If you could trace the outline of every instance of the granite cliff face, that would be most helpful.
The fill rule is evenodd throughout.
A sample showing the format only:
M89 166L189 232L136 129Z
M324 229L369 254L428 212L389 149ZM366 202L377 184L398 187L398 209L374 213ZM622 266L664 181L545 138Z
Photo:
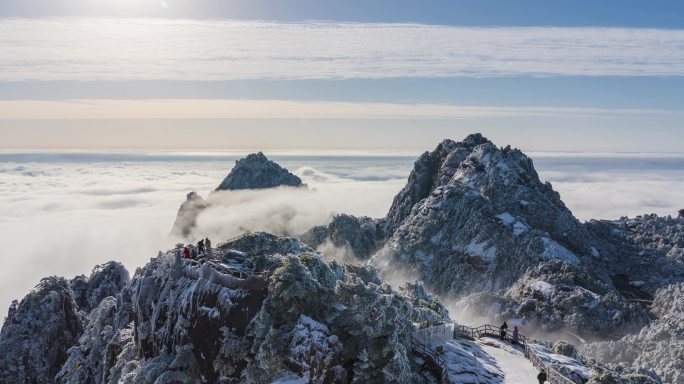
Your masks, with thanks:
M236 161L235 165L226 177L214 191L226 191L262 189L281 187L307 188L301 179L276 163L268 159L261 151ZM213 204L217 204L211 193L206 200L196 192L189 192L185 201L180 206L170 234L175 237L181 239L188 239L197 223L197 219L201 212L208 208Z

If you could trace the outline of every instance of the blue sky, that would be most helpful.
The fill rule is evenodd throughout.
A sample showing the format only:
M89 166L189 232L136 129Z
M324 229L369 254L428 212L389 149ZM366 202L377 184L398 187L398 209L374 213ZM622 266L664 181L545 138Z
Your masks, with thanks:
M444 137L459 139L468 132L482 131L500 145L509 144L533 151L679 152L684 133L684 4L673 1L357 1L81 0L5 0L0 8L0 91L0 149L272 149L378 149L385 150L428 149ZM207 140L187 140L196 135Z

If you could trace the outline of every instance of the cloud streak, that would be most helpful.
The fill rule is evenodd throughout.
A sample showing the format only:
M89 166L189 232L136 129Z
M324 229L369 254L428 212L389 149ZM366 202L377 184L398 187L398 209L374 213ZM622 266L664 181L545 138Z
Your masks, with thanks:
M575 117L613 117L618 116L661 117L684 112L672 110L642 109L626 109L555 107L519 107L473 106L446 104L419 104L395 103L318 101L258 100L189 99L115 100L107 99L94 99L90 100L39 101L27 100L0 100L0 119L23 120L86 119L120 119L123 115L127 119L197 119L220 118L251 119L319 119L473 119L477 118L574 116Z
M306 79L478 77L515 76L684 76L684 30L578 27L461 27L407 24L313 22L293 23L217 20L51 18L47 19L0 19L0 81L53 80L225 80L248 79Z

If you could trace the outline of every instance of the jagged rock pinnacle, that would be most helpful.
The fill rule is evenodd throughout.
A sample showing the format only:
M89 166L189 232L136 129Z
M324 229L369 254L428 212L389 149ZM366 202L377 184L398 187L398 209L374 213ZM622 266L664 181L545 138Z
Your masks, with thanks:
M268 159L261 151L255 154L251 154L244 158L237 161L234 167L228 175L217 188L216 191L227 190L254 189L274 188L280 186L288 186L297 187L304 186L300 178L293 174L276 163Z

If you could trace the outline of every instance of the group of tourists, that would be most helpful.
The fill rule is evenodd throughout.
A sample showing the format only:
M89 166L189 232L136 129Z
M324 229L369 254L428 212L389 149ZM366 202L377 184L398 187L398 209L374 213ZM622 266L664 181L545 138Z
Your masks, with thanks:
M199 257L205 257L212 254L211 242L208 237L200 240L195 246L186 246L183 248L182 255L185 258L195 259Z
M514 326L511 339L511 343L518 346L520 338L518 326ZM500 332L499 336L502 341L506 340L508 328L508 324L504 321L500 328ZM537 376L539 384L544 384L547 380L547 374L543 368Z

